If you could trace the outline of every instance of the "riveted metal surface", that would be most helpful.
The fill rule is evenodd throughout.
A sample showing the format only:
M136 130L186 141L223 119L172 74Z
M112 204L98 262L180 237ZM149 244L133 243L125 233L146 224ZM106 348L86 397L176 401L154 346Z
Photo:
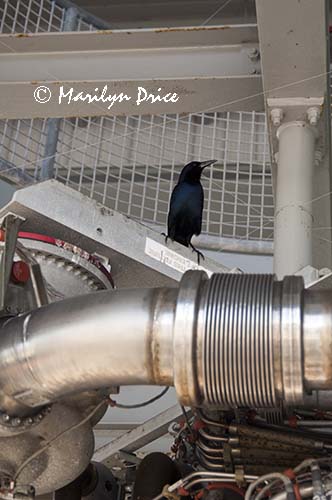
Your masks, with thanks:
M49 492L73 480L86 468L93 453L94 441L91 425L88 421L78 428L71 431L58 438L41 454L29 463L22 471L17 480L18 485L32 484L36 488L37 495ZM84 417L86 410L82 413L72 406L60 404L55 404L38 426L21 435L3 438L1 440L0 458L1 468L5 465L12 475L24 461L41 447L41 443L45 444L71 426L79 423Z
M108 288L112 288L110 281L107 278L99 269L90 262L66 249L40 241L21 239L21 243L28 249L40 265L43 275L47 282L51 285L52 289L48 289L48 293L56 300L66 297L74 296Z

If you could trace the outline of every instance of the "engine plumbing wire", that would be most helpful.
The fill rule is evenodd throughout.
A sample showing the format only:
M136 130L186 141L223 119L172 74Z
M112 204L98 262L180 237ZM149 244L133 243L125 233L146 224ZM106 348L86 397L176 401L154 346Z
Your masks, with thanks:
M298 475L300 472L310 467L316 463L330 465L332 460L329 456L325 458L313 459L306 459L292 470L285 471L283 474L275 473L268 474L260 477L250 485L245 495L245 500L251 500L255 498L255 500L261 500L269 493L270 497L272 488L278 488L278 483L280 480L284 482L287 494L292 498L296 497L296 499L301 498L299 487L300 479L306 478L306 474ZM263 487L256 496L253 495L254 490L263 482L267 481L268 479L272 479L272 481L264 486ZM296 482L292 483L293 492L291 492L289 485L286 487L286 481L288 477L288 481L292 479Z
M264 475L260 477L255 481L251 483L245 494L245 500L249 500L253 498L253 493L256 488L262 483L269 480L273 480L277 479L282 481L284 483L287 494L287 500L295 500L295 496L292 481L284 474L275 472Z
M188 476L179 480L171 485L167 489L168 493L172 493L180 490L182 494L189 491L194 485L199 484L206 482L211 483L236 482L236 478L234 473L201 471L191 472ZM254 475L244 475L243 479L247 482L255 481L259 478ZM165 495L165 491L162 491L161 493L151 500L161 500Z
M141 403L130 405L119 403L110 398L109 397L110 406L125 409L134 409L144 407L149 405L158 400L162 397L168 392L169 388L170 387L165 387L161 392L152 398Z

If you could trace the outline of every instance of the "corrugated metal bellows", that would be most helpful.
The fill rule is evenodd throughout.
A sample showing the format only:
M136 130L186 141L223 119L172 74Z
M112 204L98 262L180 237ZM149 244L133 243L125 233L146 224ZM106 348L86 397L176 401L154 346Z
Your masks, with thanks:
M208 285L205 315L205 326L204 339L202 345L203 367L203 391L204 399L208 404L229 407L242 407L246 406L259 407L276 406L276 397L274 383L274 371L272 325L273 291L274 280L273 275L241 275L219 274L213 276Z

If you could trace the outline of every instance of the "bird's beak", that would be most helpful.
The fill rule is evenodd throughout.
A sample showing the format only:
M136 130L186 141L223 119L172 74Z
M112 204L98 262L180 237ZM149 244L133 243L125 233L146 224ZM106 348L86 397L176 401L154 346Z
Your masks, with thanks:
M210 161L205 161L200 163L201 170L205 169L204 168L209 166L217 162L217 160L208 160Z

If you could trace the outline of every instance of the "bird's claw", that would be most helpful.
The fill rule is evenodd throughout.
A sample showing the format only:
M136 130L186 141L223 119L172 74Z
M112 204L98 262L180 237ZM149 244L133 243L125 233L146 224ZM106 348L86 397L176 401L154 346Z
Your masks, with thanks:
M167 246L167 242L169 238L169 237L166 233L162 232L161 235L165 237L165 243Z
M201 259L205 260L205 258L203 254L203 253L198 250L191 244L190 243L190 247L193 249L191 250L197 254L197 262L199 266L200 262L200 258L203 258Z
M200 258L202 258L204 261L205 259L204 255L200 252L201 251L195 250L197 254L197 262L199 266L200 262Z

